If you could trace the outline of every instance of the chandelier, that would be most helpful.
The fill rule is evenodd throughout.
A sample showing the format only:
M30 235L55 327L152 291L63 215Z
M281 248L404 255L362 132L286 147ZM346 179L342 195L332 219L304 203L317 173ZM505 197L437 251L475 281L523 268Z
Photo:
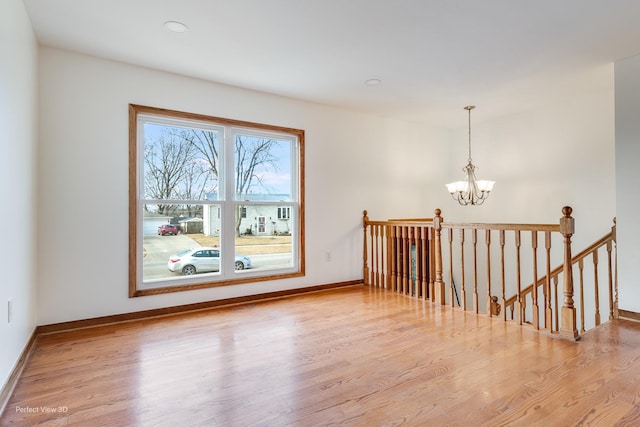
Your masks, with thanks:
M466 176L464 180L446 184L448 190L452 196L459 204L464 206L471 205L481 205L489 196L495 182L487 180L477 180L475 173L476 166L472 164L471 151L471 111L476 106L467 106L463 108L468 111L468 154L468 164L462 169Z

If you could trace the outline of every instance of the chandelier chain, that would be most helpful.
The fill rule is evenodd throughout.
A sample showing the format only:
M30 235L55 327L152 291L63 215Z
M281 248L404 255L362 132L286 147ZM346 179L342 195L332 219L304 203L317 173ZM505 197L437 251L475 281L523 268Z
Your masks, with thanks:
M471 110L475 108L475 106L466 106L465 108L468 112L468 161L470 162L472 161L471 150Z

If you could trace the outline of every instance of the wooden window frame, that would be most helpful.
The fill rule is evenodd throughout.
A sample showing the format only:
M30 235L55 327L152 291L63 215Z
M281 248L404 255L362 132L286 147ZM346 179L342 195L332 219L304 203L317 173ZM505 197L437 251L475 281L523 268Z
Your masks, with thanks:
M129 297L135 297L193 290L246 283L260 282L305 276L305 245L304 146L305 135L304 130L217 117L133 104L129 104ZM292 201L291 208L296 208L297 235L292 240L292 247L296 245L292 255L296 256L296 271L281 273L277 271L265 270L263 274L227 279L167 286L151 287L142 289L139 285L142 281L142 267L138 265L142 258L140 220L140 180L139 173L141 173L139 164L138 115L153 115L165 118L209 123L229 127L242 128L284 134L295 137L297 141L296 159L292 163L297 169L297 199Z

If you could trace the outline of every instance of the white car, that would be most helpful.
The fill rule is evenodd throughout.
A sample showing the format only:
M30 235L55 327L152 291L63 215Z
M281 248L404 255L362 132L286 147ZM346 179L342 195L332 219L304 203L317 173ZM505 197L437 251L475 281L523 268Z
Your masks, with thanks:
M188 249L176 254L170 256L168 263L168 269L173 272L180 272L184 275L190 275L203 272L219 271L220 267L220 249L216 247L197 247L199 248ZM242 270L251 268L251 259L243 255L235 254L235 270Z

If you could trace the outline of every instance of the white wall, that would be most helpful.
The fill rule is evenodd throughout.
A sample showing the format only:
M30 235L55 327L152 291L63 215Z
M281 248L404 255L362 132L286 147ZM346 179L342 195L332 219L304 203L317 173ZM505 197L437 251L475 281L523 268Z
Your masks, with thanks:
M637 164L640 159L640 55L616 62L615 69L616 103L616 192L620 195L617 200L617 221L618 227L617 234L619 253L618 257L619 285L619 308L640 313L640 290L638 286L640 275L640 223L637 216L640 211L640 192L637 187L640 180L640 169Z
M38 260L36 253L36 146L37 138L36 115L36 93L37 47L30 23L21 0L3 0L0 4L0 128L2 134L0 138L0 223L2 227L2 237L0 241L0 256L4 266L0 280L0 388L5 383L36 326L36 276ZM8 323L8 299L13 301L13 321Z
M615 130L614 107L614 69L611 65L580 71L576 79L584 83L571 98L559 98L552 92L547 93L547 103L529 111L515 113L496 120L483 120L481 103L472 113L472 153L474 164L479 167L478 177L497 181L493 193L484 205L476 207L462 207L450 199L439 205L446 220L457 221L539 223L558 223L563 205L571 205L576 223L576 232L572 239L575 254L610 231L615 215ZM453 163L445 182L463 178L461 170L467 159L467 130L464 122L464 128L456 131L451 142ZM530 237L522 235L523 279L531 273ZM515 270L507 268L507 296L515 292ZM562 239L554 239L554 252L558 257L551 268L561 264L562 257ZM499 259L497 244L498 237L495 233L492 240L496 250L493 256L494 261ZM494 291L499 287L499 271L493 271ZM485 273L481 273L481 302L485 294ZM601 306L607 307L605 288L600 290ZM592 323L589 301L586 301L587 324ZM513 246L513 235L508 235L507 247ZM466 121L466 112L460 107L461 121ZM607 259L601 255L600 271L606 273L602 263ZM606 278L601 274L600 287L606 286ZM485 238L481 233L479 240L484 246ZM461 286L461 279L456 277L456 286ZM445 266L445 279L448 280L448 270ZM530 277L522 283L532 283ZM584 272L589 271L588 263Z
M363 209L370 209L380 216L417 212L423 200L415 198L416 189L423 190L424 162L428 149L429 129L414 130L407 124L296 101L48 48L41 48L39 70L40 82L40 225L44 231L39 237L39 324L45 324L141 310L356 279L361 278L361 217ZM306 130L306 277L128 299L128 103L133 103L302 129ZM324 251L332 251L331 263L324 260Z
M462 208L450 199L443 183L459 179L467 157L466 112L461 108L461 128L451 131L385 119L216 84L48 48L40 48L40 227L47 232L39 235L39 324L44 324L356 279L361 278L361 213L366 208L372 218L431 216L438 206L446 219L454 221L517 222L557 222L564 204L573 205L577 224L576 245L582 248L607 232L615 215L613 83L613 66L578 72L583 85L572 99L558 99L550 92L545 106L490 122L482 121L480 104L473 114L473 156L481 177L497 180L494 193L485 206ZM133 103L304 129L306 133L306 224L307 276L302 278L129 299L127 295L128 177L127 103ZM331 263L324 261L325 250L333 253Z
M478 178L496 180L494 191L486 203L479 207L460 207L452 201L441 207L446 218L457 221L557 223L562 214L561 208L567 204L573 208L576 225L575 244L583 247L609 232L615 216L615 129L614 106L614 72L613 64L580 72L583 86L572 98L556 98L553 93L548 93L548 103L530 111L516 113L493 121L483 121L481 104L472 113L472 155ZM467 126L455 135L452 158L454 163L446 182L462 179L461 168L467 163Z

